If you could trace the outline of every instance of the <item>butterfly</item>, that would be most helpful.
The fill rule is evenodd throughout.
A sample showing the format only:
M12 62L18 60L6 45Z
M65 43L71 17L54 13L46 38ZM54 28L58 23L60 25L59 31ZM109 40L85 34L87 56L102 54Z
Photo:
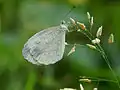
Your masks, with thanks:
M22 53L25 59L33 64L40 65L46 65L53 64L61 60L63 56L65 47L65 36L66 32L68 29L66 25L65 24L61 24L58 26L56 26L45 29L37 33L30 38L28 40L24 45L23 50L22 48Z

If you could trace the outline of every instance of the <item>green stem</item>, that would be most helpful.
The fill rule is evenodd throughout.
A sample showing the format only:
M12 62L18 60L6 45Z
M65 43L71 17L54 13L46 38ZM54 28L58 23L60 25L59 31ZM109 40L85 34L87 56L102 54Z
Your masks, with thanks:
M80 32L83 33L91 42L92 38L83 31Z
M85 77L92 80L93 81L98 81L96 80L101 81L105 81L109 82L118 83L116 81L112 80L105 79L101 78L91 77ZM83 79L84 79L84 78L83 77Z
M106 54L105 53L105 52L101 46L102 45L98 44L97 45L100 49L101 52L102 50L101 54L107 64L109 68L113 74L114 77L117 82L119 88L120 88L120 84L117 76L111 66Z
M105 53L105 52L101 46L100 44L96 44L94 45L98 48L97 49L101 54L103 58L107 64L113 75L117 83L119 88L120 88L120 84L117 76L111 66L106 54ZM82 32L87 38L88 36L88 38L90 41L94 39L93 35L88 31L90 30L86 30L87 33L83 32Z

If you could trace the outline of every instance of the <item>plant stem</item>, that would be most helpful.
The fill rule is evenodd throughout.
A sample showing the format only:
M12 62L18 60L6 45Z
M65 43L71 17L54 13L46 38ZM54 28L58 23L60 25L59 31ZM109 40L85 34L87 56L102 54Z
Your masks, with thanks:
M114 77L117 82L119 88L120 88L120 84L117 76L111 66L106 54L105 53L105 52L101 46L102 45L98 44L97 45L99 48L101 52L100 52L102 56L107 64L109 68L113 74Z
M119 88L120 88L120 84L117 76L111 66L106 54L105 53L105 52L101 46L100 44L95 44L95 45L102 56L108 66L112 73L117 83ZM90 41L93 40L94 36L91 34L89 30L86 30L87 33L83 32L82 33L87 37L89 37L88 38ZM88 34L89 34L90 35L88 35Z

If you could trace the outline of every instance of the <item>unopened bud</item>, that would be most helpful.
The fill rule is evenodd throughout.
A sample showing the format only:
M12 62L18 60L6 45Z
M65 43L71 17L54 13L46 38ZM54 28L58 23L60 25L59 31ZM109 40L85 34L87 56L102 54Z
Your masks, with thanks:
M91 17L91 20L90 23L92 27L94 22L93 21L93 17Z
M67 56L68 56L74 52L75 52L76 46L75 44L70 51Z
M76 23L74 19L72 18L70 18L71 23L75 25Z
M90 20L90 13L88 11L87 14L88 20Z
M80 85L80 90L84 90L84 89L81 83Z
M92 39L92 43L95 44L99 44L100 43L100 39L96 38L93 40Z
M112 34L111 33L108 39L108 43L113 43L114 41L114 35Z
M91 83L91 80L89 79L80 79L79 81L90 83Z
M95 46L90 44L86 44L89 48L93 49L97 49L96 48Z
M99 27L97 33L96 32L96 37L100 37L102 34L102 27L103 26Z
M77 31L80 32L82 30L78 29Z
M95 90L99 90L96 88L92 89Z
M86 28L84 24L79 22L77 22L77 23L83 31L84 30L86 29Z
M62 89L59 90L75 90L77 89L69 88L66 88Z

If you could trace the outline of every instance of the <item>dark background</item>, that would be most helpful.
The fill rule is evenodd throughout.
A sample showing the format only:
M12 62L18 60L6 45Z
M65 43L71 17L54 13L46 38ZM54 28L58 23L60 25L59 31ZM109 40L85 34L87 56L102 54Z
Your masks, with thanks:
M107 54L113 68L117 75L120 77L120 20L120 0L0 0L0 90L58 90L61 88L69 87L79 89L79 76L88 76L103 78L113 80L115 80L107 65L104 60L99 53L84 46L77 46L76 52L67 57L67 54L73 45L66 47L64 56L62 60L57 63L53 65L45 66L40 66L34 65L26 61L23 57L21 52L25 42L34 34L45 28L58 25L60 24L61 20L65 19L64 20L68 21L70 17L71 17L83 23L88 27L88 22L86 12L90 12L93 17L94 15L94 26L92 31L94 35L99 26L103 25L103 33L101 39L101 43ZM83 83L85 90L93 90L94 87L98 87L99 90L119 90L116 83L101 81L103 82L97 82L87 83ZM79 33L74 32L72 33L68 33L65 40L69 43L73 43L86 44L90 42L86 37ZM107 44L107 40L111 32L115 37L115 43L111 44ZM76 8L71 11L67 16L65 16L75 4Z

